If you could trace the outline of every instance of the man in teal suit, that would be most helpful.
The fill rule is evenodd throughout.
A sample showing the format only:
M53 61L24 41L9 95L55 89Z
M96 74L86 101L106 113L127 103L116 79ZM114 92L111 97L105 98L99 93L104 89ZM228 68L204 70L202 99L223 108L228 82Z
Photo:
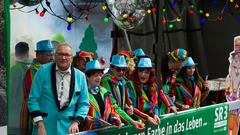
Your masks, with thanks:
M67 44L62 44L57 47L55 55L55 63L43 64L36 74L34 78L31 90L28 101L28 107L33 119L34 123L35 123L32 134L35 135L64 135L70 133L75 133L79 132L79 124L86 118L89 108L88 93L86 79L85 75L80 71L72 67L71 65L73 58L72 52L72 48Z

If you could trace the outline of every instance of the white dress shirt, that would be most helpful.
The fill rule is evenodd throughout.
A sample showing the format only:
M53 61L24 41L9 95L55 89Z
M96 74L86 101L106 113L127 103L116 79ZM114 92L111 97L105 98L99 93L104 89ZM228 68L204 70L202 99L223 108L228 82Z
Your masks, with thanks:
M65 71L61 71L58 67L57 65L56 68L56 77L57 93L58 100L60 103L60 108L62 108L64 106L68 105L69 99L70 84L71 78L71 67L70 67L66 70Z

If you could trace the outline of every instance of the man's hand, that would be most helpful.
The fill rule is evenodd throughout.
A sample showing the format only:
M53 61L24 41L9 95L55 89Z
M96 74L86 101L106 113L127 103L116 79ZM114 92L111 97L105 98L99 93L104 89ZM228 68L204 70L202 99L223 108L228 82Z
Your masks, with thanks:
M37 122L38 131L38 135L47 135L46 132L45 126L43 121L38 121L40 122Z
M69 134L74 134L79 132L78 124L79 126L78 122L74 121L70 127L69 130Z
M149 116L148 115L147 121L149 124L154 125L158 125L158 124L155 120L155 119Z
M127 114L129 115L133 115L133 107L132 106L128 107L128 105L126 105L126 109L125 109Z
M134 121L130 123L137 129L140 130L144 130L145 126L145 124L137 121Z

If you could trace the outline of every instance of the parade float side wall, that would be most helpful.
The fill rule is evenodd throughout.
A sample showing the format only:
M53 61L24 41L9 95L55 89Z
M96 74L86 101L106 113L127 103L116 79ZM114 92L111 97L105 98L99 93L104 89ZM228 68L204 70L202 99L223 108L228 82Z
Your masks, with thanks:
M185 135L190 135L188 134L195 135L205 134L208 135L227 135L228 133L229 119L230 111L232 111L240 108L240 101L233 101L235 102L231 102L213 105L194 109L189 110L185 111L179 112L176 114L168 114L160 116L161 120L161 124L156 126L152 126L147 124L145 130L143 131L139 131L137 130L132 126L131 125L123 127L119 129L116 127L109 127L101 129L97 129L92 131L86 131L78 133L78 135L91 134L97 134L102 135L100 134L122 135L180 135L178 134Z

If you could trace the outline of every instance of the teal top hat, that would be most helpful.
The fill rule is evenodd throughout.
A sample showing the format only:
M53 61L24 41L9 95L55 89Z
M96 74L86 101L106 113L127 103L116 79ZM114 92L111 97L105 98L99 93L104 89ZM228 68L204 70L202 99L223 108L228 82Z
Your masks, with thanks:
M195 63L191 57L187 57L186 59L186 63L185 63L184 67L189 67L197 65L197 63Z
M133 52L135 56L139 57L146 56L146 55L142 49L143 48L139 48L133 51Z
M153 68L152 63L150 58L141 58L137 66L139 68L152 68L152 66Z
M55 49L51 41L49 40L42 40L38 42L37 41L37 46L35 52L52 51L55 50Z
M91 70L104 70L104 69L100 64L98 60L95 60L87 62L85 72L87 72Z
M114 55L113 54L112 59L110 64L117 67L128 67L128 66L124 57L125 56Z

